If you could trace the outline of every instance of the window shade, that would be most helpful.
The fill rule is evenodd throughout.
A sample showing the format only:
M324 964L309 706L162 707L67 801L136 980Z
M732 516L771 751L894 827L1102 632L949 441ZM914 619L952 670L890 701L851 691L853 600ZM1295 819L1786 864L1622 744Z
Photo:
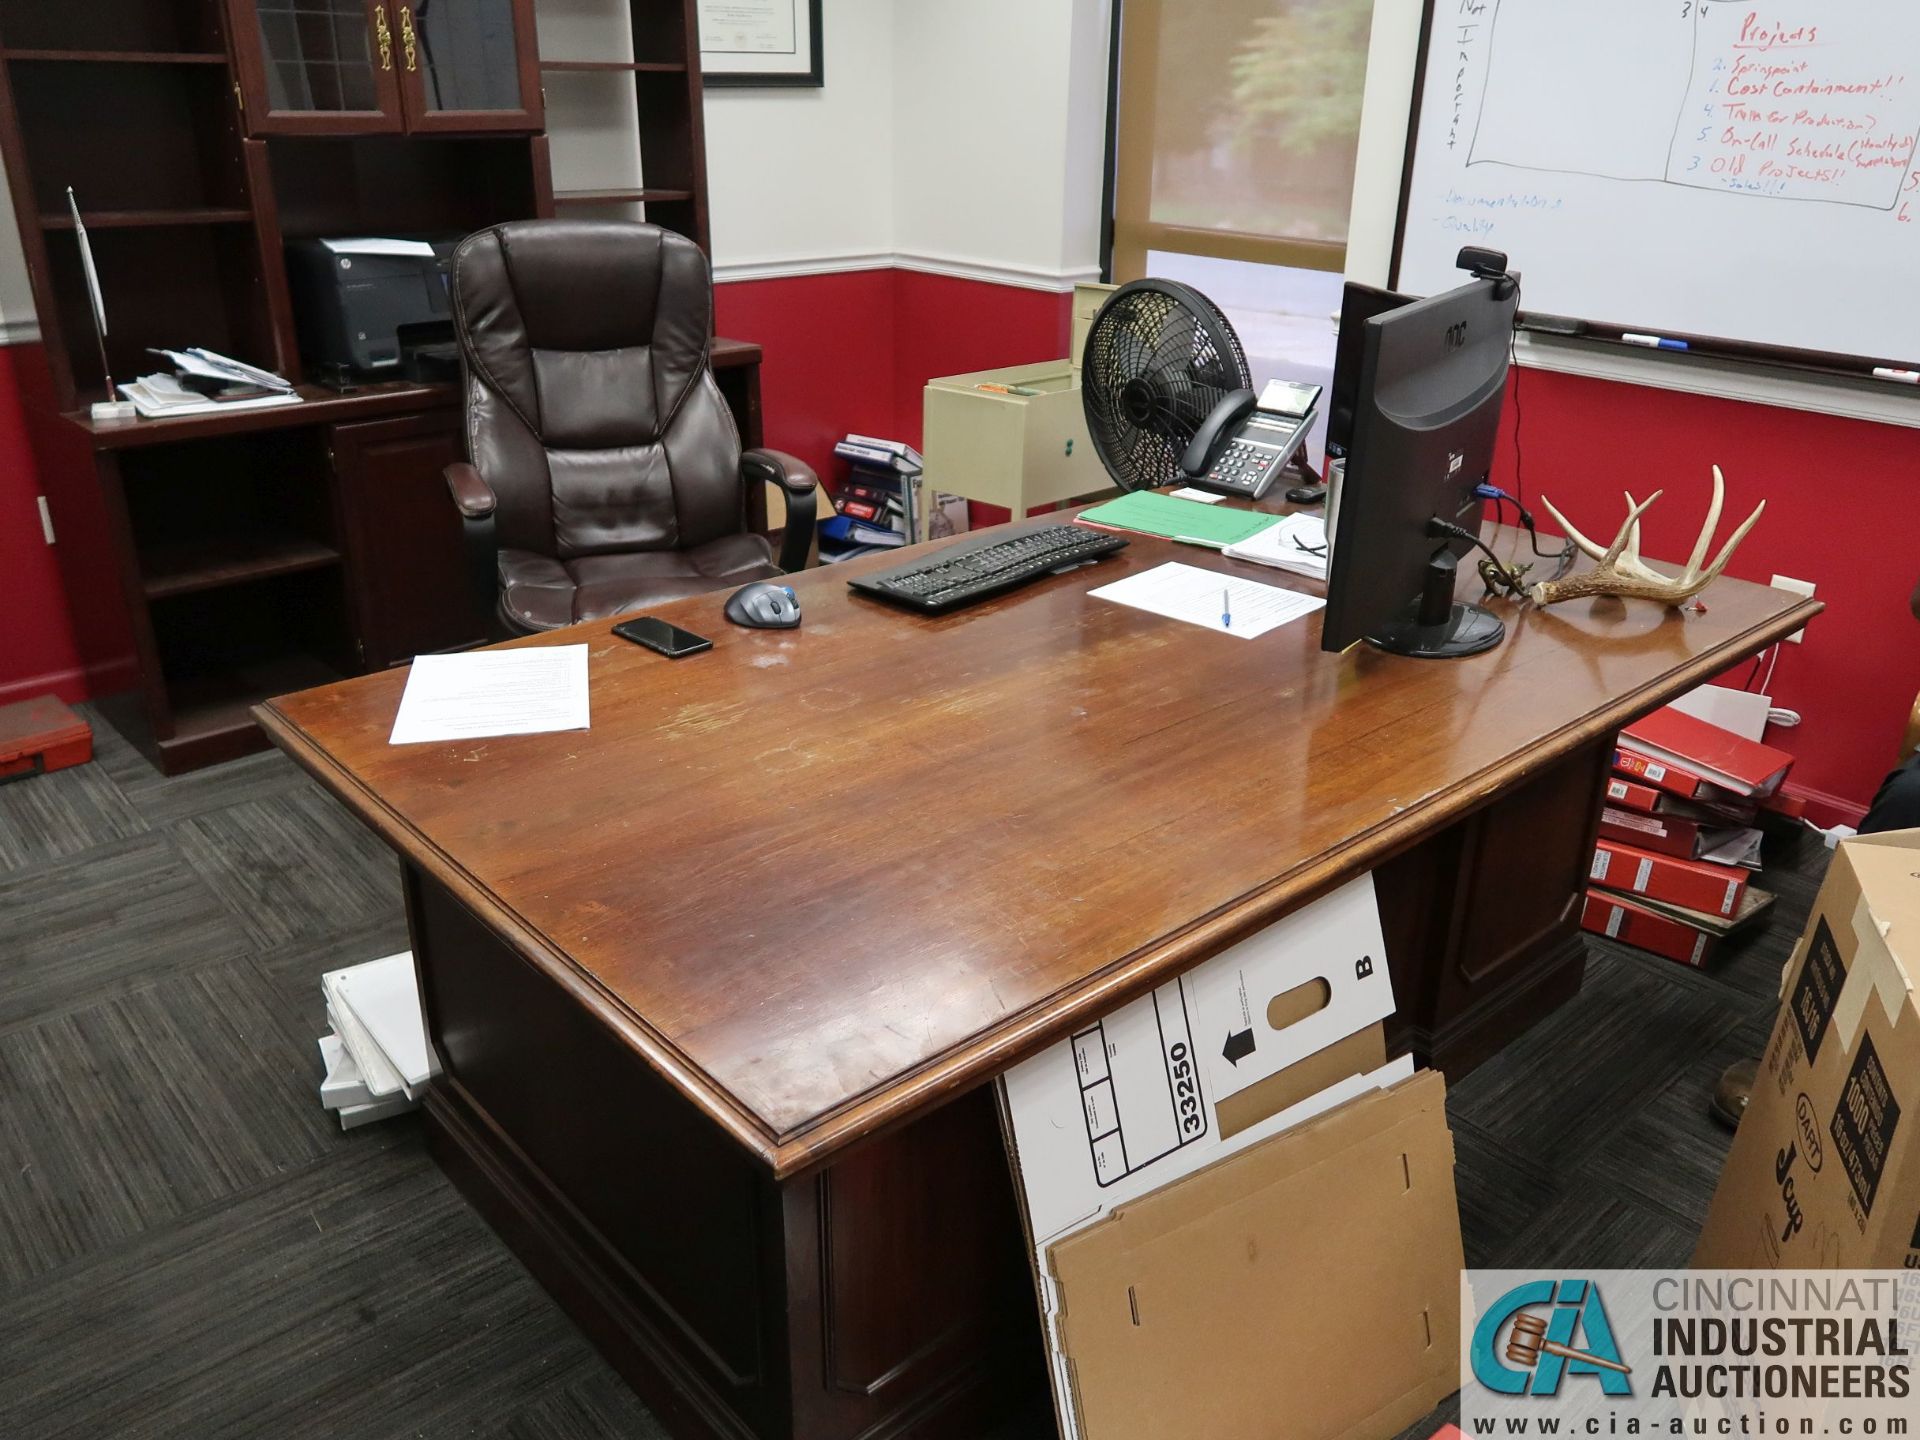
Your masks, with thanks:
M1122 0L1113 271L1116 281L1140 277L1149 249L1334 271L1343 269L1373 0Z

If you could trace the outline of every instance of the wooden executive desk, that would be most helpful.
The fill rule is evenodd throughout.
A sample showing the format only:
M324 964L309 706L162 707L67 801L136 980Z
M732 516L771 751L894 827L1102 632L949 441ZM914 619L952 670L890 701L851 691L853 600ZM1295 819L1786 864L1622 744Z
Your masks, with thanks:
M1505 612L1509 638L1488 655L1447 663L1318 651L1318 617L1246 642L1086 598L1087 589L1172 558L1310 589L1313 584L1142 536L1112 561L934 621L851 596L834 568L794 577L807 619L798 632L740 630L723 621L719 592L663 606L659 614L716 640L713 652L673 663L588 625L552 638L592 642L591 731L397 749L386 742L405 675L381 673L270 702L258 714L269 734L399 851L429 1029L447 1072L428 1097L428 1122L449 1172L678 1435L980 1435L988 1418L1041 1395L1040 1340L987 1080L1016 1060L1368 868L1376 871L1404 1043L1457 1073L1578 989L1584 961L1576 915L1613 733L1623 724L1807 622L1820 606L1748 583L1720 580L1701 614L1614 601Z

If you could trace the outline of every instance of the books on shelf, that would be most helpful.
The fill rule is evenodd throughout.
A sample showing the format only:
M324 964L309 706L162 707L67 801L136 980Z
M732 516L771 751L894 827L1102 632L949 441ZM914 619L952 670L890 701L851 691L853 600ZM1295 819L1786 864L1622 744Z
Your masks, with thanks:
M440 1068L427 1040L411 952L400 953L324 974L322 987L332 1032L318 1039L325 1073L320 1089L322 1105L338 1114L343 1129L350 1129L415 1108L427 1084Z

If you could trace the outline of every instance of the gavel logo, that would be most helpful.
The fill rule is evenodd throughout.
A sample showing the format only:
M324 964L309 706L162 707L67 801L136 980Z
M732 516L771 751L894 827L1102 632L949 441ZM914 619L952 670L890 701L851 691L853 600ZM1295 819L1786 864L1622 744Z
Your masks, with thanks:
M1576 1360L1623 1374L1632 1374L1631 1366L1572 1348L1547 1339L1547 1321L1527 1311L1520 1311L1514 1315L1505 1350L1506 1360L1530 1369L1538 1364L1543 1354L1552 1354L1565 1359Z
M1477 1384L1496 1395L1544 1397L1555 1396L1568 1376L1585 1378L1608 1397L1624 1398L1632 1396L1631 1367L1626 1364L1596 1284L1587 1278L1534 1279L1515 1286L1481 1311L1471 1337L1468 1359Z

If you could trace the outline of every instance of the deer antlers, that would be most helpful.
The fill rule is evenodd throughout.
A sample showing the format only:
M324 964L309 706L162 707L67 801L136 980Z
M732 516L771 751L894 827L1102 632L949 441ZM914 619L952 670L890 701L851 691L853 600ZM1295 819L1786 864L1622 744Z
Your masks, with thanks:
M1701 568L1719 522L1724 500L1724 478L1718 465L1713 467L1714 489L1706 520L1682 575L1671 577L1641 561L1639 554L1639 517L1664 493L1659 490L1642 503L1627 493L1628 516L1610 547L1602 549L1569 523L1543 494L1541 503L1576 547L1598 563L1592 570L1562 579L1534 584L1531 597L1542 606L1585 596L1607 595L1654 600L1677 607L1693 597L1719 576L1735 551L1765 511L1764 500L1732 534L1711 565Z

